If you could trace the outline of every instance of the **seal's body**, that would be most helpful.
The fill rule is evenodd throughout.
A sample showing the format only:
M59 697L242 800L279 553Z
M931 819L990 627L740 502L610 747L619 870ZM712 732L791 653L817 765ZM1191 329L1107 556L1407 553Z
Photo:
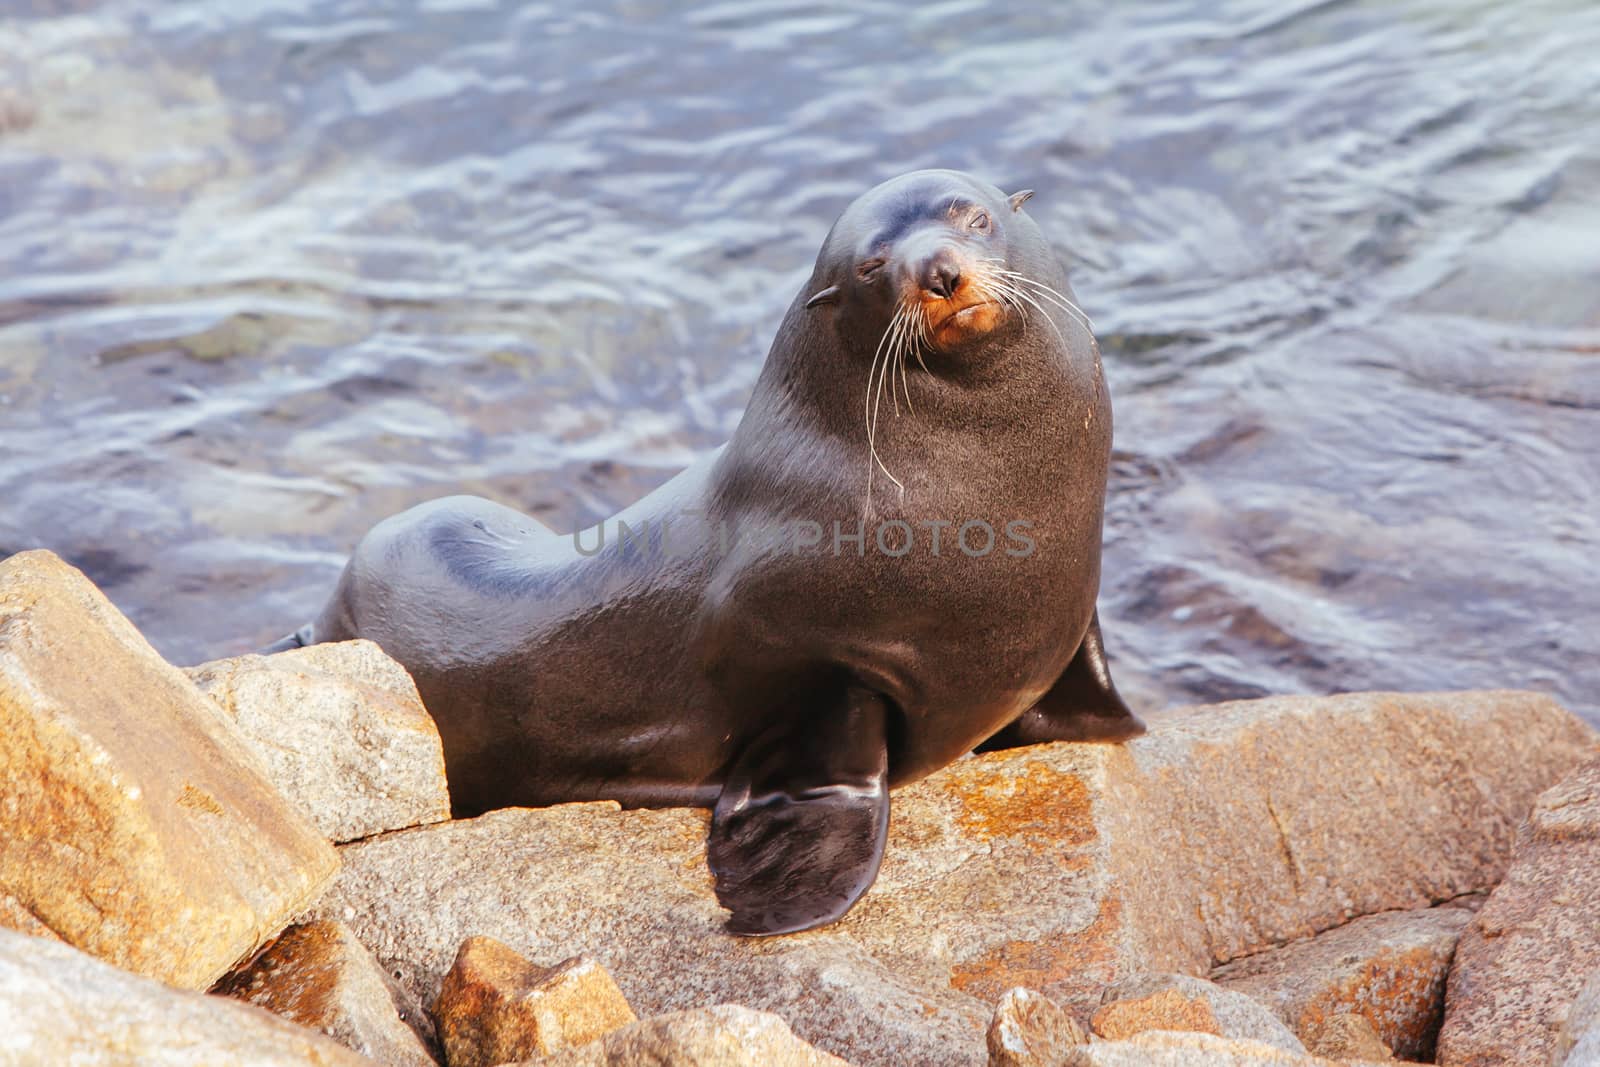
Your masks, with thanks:
M571 537L485 499L456 496L420 506L376 526L357 549L323 615L282 645L369 637L410 670L443 738L456 813L609 797L630 805L714 807L708 855L735 932L779 934L838 918L874 880L886 835L889 788L920 778L973 749L1052 740L1118 740L1143 731L1110 684L1095 614L1111 419L1096 346L1047 243L1014 197L958 172L925 170L884 183L852 204L829 233L809 283L788 311L733 441L605 524Z

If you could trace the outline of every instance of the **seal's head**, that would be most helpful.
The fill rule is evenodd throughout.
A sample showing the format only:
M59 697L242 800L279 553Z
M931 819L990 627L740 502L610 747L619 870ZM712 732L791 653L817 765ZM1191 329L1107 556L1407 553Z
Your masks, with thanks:
M819 256L807 308L834 305L841 329L852 337L869 337L890 352L904 347L917 355L954 353L1054 301L1041 295L1047 289L1059 298L1057 270L1036 227L1020 209L1032 192L1008 194L967 174L946 169L913 172L881 184L852 203L834 225Z
M850 204L828 233L808 286L792 306L783 332L805 337L804 344L775 343L775 377L788 382L808 372L796 362L815 364L824 387L809 390L813 402L828 397L838 381L865 381L864 405L859 410L868 455L866 497L871 501L874 467L903 493L905 486L880 453L878 432L883 411L912 410L927 400L941 425L984 421L993 410L1021 411L1028 394L1060 393L1064 367L1089 367L1097 358L1092 332L1047 241L1022 208L1032 192L1007 193L966 173L925 169L880 184ZM968 404L970 385L983 386L984 408ZM1000 398L995 388L1009 389L1013 398Z

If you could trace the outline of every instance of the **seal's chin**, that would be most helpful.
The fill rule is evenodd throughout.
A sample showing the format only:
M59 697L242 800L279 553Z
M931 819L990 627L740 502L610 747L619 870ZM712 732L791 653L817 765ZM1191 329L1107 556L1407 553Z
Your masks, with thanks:
M954 300L944 299L923 300L923 307L932 340L941 347L948 347L969 339L987 334L999 325L1004 314L1004 307L996 301L981 298L963 301L959 299Z

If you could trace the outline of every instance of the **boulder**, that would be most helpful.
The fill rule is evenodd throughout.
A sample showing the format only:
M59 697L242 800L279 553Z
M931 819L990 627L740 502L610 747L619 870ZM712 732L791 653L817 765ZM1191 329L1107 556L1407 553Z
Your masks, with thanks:
M451 971L445 976L433 1013L450 1067L489 1067L588 1043L638 1020L609 974L592 960L577 956L551 968L539 967L491 937L472 937L462 944Z
M375 1067L373 1062L318 1034L232 999L182 991L113 967L64 944L0 929L0 1062L22 1064L71 1064L75 1067L193 1067L198 1064L226 1064L244 1067Z
M524 1067L851 1067L846 1062L815 1049L794 1036L782 1017L733 1005L718 1006L657 1016L623 1027L590 1044L526 1062Z
M1298 1054L1307 1051L1299 1039L1268 1009L1247 995L1225 989L1203 979L1180 975L1159 975L1136 979L1113 988L1104 995L1107 1002L1094 1013L1089 1023L1098 1037L1119 1041L1145 1031L1189 1031L1260 1042Z
M1438 1062L1450 1067L1549 1062L1566 1017L1588 975L1600 968L1600 815L1600 759L1596 757L1538 797L1519 839L1511 869L1463 933L1449 974L1444 1021L1438 1040Z
M1043 995L1020 986L1005 993L997 1004L987 1033L988 1067L1054 1067L1073 1047L1089 1042L1089 1037L1070 1014Z
M1553 1067L1600 1067L1600 969L1591 974L1570 1008L1557 1039L1551 1062Z
M250 964L224 978L214 991L244 1001L305 1027L319 1031L346 1047L392 1067L435 1067L435 1061L415 1032L401 1019L384 972L347 927L338 923L321 922L290 927Z
M1383 1044L1405 1060L1431 1059L1443 1011L1445 982L1456 944L1473 913L1463 908L1443 906L1368 915L1320 935L1225 964L1212 975L1217 982L1266 1004L1313 1050L1325 1040L1339 1040L1334 1034L1323 1034L1332 1018L1352 1013L1366 1018Z
M190 988L205 988L274 934L317 895L338 866L336 852L268 780L253 754L182 672L166 663L83 575L46 551L20 553L0 564L0 781L0 893L12 900L0 915L27 915L65 941L127 969Z
M187 671L191 678L235 724L282 793L296 803L324 835L334 842L345 842L387 831L448 820L450 811L441 739L407 672L372 642L360 640L312 646L270 656L250 655L205 664Z
M635 1010L650 1015L723 1001L782 1014L801 1038L863 1066L913 1061L934 1066L983 1063L992 1002L1018 984L1037 989L1074 1012L1097 1008L1101 988L1148 972L1206 975L1220 963L1339 925L1358 914L1426 905L1494 884L1504 871L1519 812L1596 744L1593 732L1546 697L1521 692L1268 699L1151 716L1150 733L1124 746L1057 743L966 758L894 794L887 855L876 885L842 921L820 930L775 939L740 939L725 933L705 862L706 813L688 809L624 811L604 803L515 810L392 834L344 847L345 870L317 911L351 923L382 960L408 965L417 994L430 1001L466 936L490 935L533 959L592 956L613 974Z
M1296 1053L1266 1043L1196 1032L1146 1031L1120 1041L1097 1041L1073 1050L1054 1067L1354 1067L1364 1061L1339 1063L1302 1053Z
M1320 1021L1305 1039L1308 1051L1318 1056L1336 1060L1356 1060L1379 1063L1394 1062L1392 1050L1383 1042L1373 1025L1366 1016L1352 1013L1328 1015Z

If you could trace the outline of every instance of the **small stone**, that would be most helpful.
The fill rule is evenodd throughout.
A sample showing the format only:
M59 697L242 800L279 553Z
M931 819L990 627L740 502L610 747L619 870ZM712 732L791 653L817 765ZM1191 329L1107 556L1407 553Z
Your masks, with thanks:
M343 842L448 819L450 810L441 739L407 672L372 642L360 640L310 646L269 656L249 655L205 664L188 670L191 678L231 720L257 754L277 787L301 808L330 841Z
M0 562L0 798L0 887L13 921L23 912L67 942L124 968L187 988L204 989L272 936L317 896L339 865L337 855L324 839L268 781L254 755L182 672L166 663L86 577L49 552L33 550Z
M1090 1026L1096 1035L1111 1040L1125 1039L1146 1031L1178 1031L1204 1033L1227 1038L1256 1041L1297 1054L1306 1052L1302 1043L1269 1009L1247 996L1223 988L1205 980L1183 975L1157 975L1138 979L1113 988L1106 996L1109 1001L1092 1015Z
M1438 1062L1447 1067L1482 1067L1512 1063L1547 1064L1587 977L1600 967L1600 828L1600 759L1595 757L1538 797L1519 835L1509 871L1462 935L1448 978L1444 1023L1438 1039Z
M435 1062L415 1032L401 1019L383 970L345 925L337 923L317 922L289 928L250 964L225 978L214 991L250 1003L303 1026L318 1030L346 1047L393 1067L435 1067Z
M375 1067L373 1062L316 1033L260 1009L228 998L185 991L116 968L64 944L0 929L0 1062L81 1067L193 1067L212 1064L266 1067Z
M1312 1034L1321 1032L1329 1019L1354 1012L1368 1019L1381 1043L1404 1059L1430 1060L1442 1016L1446 976L1461 933L1473 917L1469 910L1444 906L1382 913L1363 917L1314 937L1240 959L1217 969L1212 976L1223 987L1245 993L1269 1007L1312 1048Z
M1065 1011L1044 995L1019 986L1005 993L997 1004L987 1035L989 1067L1054 1067L1070 1048L1090 1040L1079 1024Z
M433 1011L449 1067L488 1067L591 1042L637 1019L609 974L592 959L575 957L549 969L538 967L497 940L481 936L468 939L460 946L453 969L446 975Z
M617 1030L598 1041L527 1063L524 1067L851 1067L847 1062L812 1047L793 1035L785 1021L778 1016L733 1005L719 1005L714 1007L655 1016Z
M1388 1062L1394 1059L1391 1049L1383 1042L1374 1026L1366 1016L1354 1013L1332 1014L1320 1020L1301 1035L1309 1050L1316 1055L1336 1060L1356 1060L1368 1062Z

